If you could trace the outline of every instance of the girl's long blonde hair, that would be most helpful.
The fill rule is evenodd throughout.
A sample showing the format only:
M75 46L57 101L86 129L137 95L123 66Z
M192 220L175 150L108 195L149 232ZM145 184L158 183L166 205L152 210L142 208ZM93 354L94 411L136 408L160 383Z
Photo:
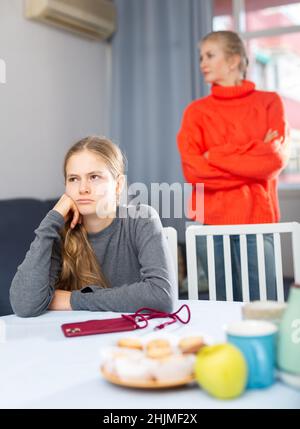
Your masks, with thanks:
M71 219L66 222L64 227L60 233L62 241L61 243L62 259L62 269L56 287L67 291L78 290L85 286L92 285L97 285L104 288L111 287L108 281L105 277L97 260L91 244L89 242L86 229L82 224L77 224L74 230L70 228ZM64 176L66 182L66 169L68 161L70 157L83 151L87 150L98 156L103 160L110 171L114 179L117 180L118 176L124 174L125 168L125 159L119 147L104 137L93 136L89 136L75 143L68 151L64 160Z

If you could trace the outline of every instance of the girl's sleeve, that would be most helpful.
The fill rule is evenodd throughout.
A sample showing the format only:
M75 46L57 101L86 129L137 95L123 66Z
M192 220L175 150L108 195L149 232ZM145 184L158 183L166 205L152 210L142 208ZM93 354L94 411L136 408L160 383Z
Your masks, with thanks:
M115 288L101 288L98 286L89 286L79 291L73 291L71 294L71 306L73 310L107 311L122 312L133 312L142 307L148 307L163 311L172 311L175 294L177 286L174 266L169 246L165 237L162 225L158 215L154 209L148 206L146 207L149 212L149 217L135 219L136 224L135 233L135 242L137 251L137 255L140 265L140 281L129 284L127 284L125 278L122 286Z
M64 225L64 217L54 210L51 210L42 221L38 228L34 231L36 236L29 249L22 264L18 266L17 271L12 281L10 289L10 301L14 312L17 316L24 317L31 317L40 315L46 311L51 301L54 294L54 285L59 275L61 268L60 239L59 231Z
M252 140L245 144L234 144L230 141L227 145L213 147L209 152L209 164L213 167L223 169L224 171L250 179L267 180L278 175L281 170L286 166L289 156L289 143L288 128L285 119L283 104L280 97L275 92L267 107L267 114L268 122L266 125L266 129L278 130L278 138L266 144L263 140L257 139ZM242 136L242 129L239 134Z
M242 186L245 184L250 182L250 180L228 172L219 167L210 164L207 159L203 156L206 151L201 127L197 119L197 115L192 105L186 109L183 117L182 124L177 137L177 143L180 154L184 176L188 183L195 185L198 183L203 183L206 190L211 190L230 189Z

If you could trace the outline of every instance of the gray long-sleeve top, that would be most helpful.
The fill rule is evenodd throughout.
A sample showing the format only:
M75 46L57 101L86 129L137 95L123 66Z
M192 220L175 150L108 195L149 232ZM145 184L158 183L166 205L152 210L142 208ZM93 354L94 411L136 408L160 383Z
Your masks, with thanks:
M127 206L117 211L117 216L108 227L97 233L89 233L88 237L104 274L111 284L111 288L102 288L97 285L86 285L81 290L71 291L71 306L73 310L133 312L142 307L149 307L164 311L172 311L176 287L176 278L171 253L163 231L162 224L156 211L148 205ZM50 210L35 231L36 236L21 265L19 265L10 287L10 300L14 313L21 317L31 317L40 315L46 311L54 295L54 285L58 278L62 267L60 230L64 225L64 217L55 210Z

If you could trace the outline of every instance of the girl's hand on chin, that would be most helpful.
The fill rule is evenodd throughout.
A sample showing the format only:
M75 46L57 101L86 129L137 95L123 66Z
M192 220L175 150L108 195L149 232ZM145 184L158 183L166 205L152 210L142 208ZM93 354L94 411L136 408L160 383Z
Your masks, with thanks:
M77 207L73 199L66 194L64 193L56 204L53 208L53 210L54 210L61 214L64 218L64 219L66 223L68 219L71 219L71 228L74 229L77 223L82 223L82 216L81 216Z

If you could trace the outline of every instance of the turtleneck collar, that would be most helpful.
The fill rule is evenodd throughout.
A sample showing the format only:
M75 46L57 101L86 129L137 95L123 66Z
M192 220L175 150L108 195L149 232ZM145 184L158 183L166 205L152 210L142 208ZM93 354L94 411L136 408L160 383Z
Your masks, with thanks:
M241 98L251 93L255 90L255 85L252 81L243 80L241 85L231 86L212 85L211 92L212 90L212 96L216 98L227 99Z

